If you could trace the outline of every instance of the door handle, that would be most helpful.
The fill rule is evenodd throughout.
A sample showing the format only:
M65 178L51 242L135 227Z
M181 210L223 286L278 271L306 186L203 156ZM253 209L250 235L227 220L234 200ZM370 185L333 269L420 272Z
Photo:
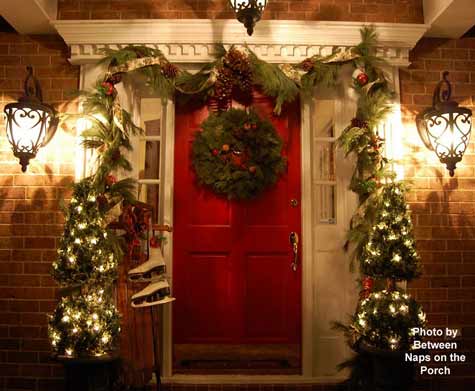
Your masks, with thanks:
M289 236L289 240L291 247L292 254L292 258L291 267L294 272L296 272L298 267L298 248L299 238L297 233L295 232L291 232Z

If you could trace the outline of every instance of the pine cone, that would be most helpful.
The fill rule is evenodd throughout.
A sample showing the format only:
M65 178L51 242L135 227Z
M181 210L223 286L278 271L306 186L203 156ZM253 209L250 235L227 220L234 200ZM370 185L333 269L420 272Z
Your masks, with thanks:
M314 65L314 64L311 58L306 58L301 64L301 68L306 72L308 72L313 69Z
M161 71L164 76L169 79L173 79L177 77L179 71L178 67L173 64L169 62L165 62L161 67Z
M352 127L363 128L367 128L368 126L367 122L356 117L351 120L351 125Z
M248 56L240 51L236 49L231 49L226 55L223 62L225 67L231 71L230 76L233 86L237 88L246 95L250 95L252 91L252 74L251 65Z

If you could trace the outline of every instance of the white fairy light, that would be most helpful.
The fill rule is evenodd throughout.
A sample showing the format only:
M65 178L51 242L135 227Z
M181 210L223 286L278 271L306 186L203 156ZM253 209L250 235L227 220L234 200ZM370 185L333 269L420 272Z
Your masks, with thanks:
M64 323L68 323L70 321L70 317L68 315L64 315L62 318L62 320Z
M81 213L83 209L81 205L80 205L76 207L77 212Z
M392 259L393 262L398 263L400 262L402 258L401 257L399 254L396 254Z
M69 348L65 350L65 352L68 356L72 356L73 352L73 349Z
M394 305L392 303L390 306L389 304L389 309L392 314L396 313L396 309Z

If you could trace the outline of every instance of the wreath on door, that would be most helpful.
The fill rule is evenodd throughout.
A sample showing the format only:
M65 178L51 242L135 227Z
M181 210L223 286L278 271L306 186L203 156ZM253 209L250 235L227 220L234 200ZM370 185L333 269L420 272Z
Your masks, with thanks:
M253 111L248 112L240 109L231 109L225 112L210 115L201 125L201 130L196 133L192 148L193 165L199 183L212 189L215 193L225 196L229 199L244 200L252 199L259 195L267 188L275 184L286 168L286 161L282 154L283 141L271 123L262 119Z

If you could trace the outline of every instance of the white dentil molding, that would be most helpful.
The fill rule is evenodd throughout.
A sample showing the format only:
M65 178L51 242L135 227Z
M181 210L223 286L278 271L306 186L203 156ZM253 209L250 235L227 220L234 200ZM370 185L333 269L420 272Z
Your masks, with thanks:
M185 19L180 20L162 19L140 20L72 20L54 22L54 26L71 49L71 63L76 64L83 64L97 61L101 56L101 49L106 48L116 49L132 44L141 44L160 49L170 61L177 63L204 63L213 59L214 43L223 43L227 48L231 45L241 46L245 43L259 56L269 62L284 63L297 63L310 56L318 54L326 55L339 48L355 46L360 42L360 29L364 23L353 22L299 21L267 20L259 22L252 37L248 36L242 24L235 20ZM398 66L408 66L408 53L428 29L430 25L420 24L374 23L379 37L378 55L384 57L392 64Z

